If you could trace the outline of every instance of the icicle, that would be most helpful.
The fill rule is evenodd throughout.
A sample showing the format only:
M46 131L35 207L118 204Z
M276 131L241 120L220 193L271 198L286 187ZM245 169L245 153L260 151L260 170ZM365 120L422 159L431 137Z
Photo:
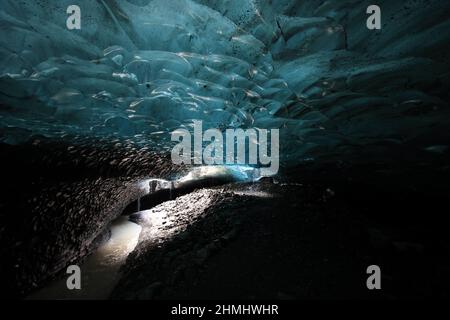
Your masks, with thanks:
M168 199L172 200L172 190L174 185L173 181L170 181L170 198Z

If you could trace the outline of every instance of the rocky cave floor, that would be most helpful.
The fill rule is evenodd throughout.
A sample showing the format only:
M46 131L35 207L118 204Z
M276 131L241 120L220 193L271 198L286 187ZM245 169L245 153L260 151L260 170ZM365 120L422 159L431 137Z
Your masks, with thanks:
M328 164L324 166L304 166L282 172L275 178L265 178L257 183L236 183L199 189L153 207L150 221L136 214L130 217L142 226L140 241L122 268L120 281L111 294L112 299L213 299L218 298L257 299L373 298L383 299L449 297L448 282L450 242L444 217L448 210L448 194L439 184L446 185L446 171L414 168L377 166L349 167ZM1 145L3 186L1 208L1 269L3 292L8 297L24 297L58 276L63 268L71 262L79 262L95 248L104 227L136 199L137 192L130 185L146 176L168 177L185 172L188 168L172 166L169 158L116 141L112 143L78 143L71 145L36 140L20 147ZM382 272L382 291L369 291L366 287L366 268L373 264L380 265Z
M321 184L275 183L271 178L256 184L234 184L208 189L202 189L155 208L155 212L168 211L168 216L158 226L145 224L142 234L144 239L128 258L123 277L111 298L140 299L232 299L290 299L313 298L339 299L352 298L408 298L447 296L445 274L448 269L448 241L432 222L414 219L418 209L411 206L420 205L422 210L427 210L420 202L405 196L388 194L362 186L360 190L334 189ZM383 272L381 292L370 292L366 287L366 268L373 263L379 265ZM173 237L173 229L182 230ZM394 214L403 218L390 218ZM359 201L351 200L358 195ZM155 233L151 228L159 228Z

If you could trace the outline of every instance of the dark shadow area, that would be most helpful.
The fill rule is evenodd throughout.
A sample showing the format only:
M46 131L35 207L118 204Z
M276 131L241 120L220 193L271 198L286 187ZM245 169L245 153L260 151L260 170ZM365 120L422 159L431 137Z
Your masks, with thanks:
M171 240L154 247L142 248L138 257L132 255L124 269L123 279L113 294L113 298L140 299L326 299L348 299L445 298L449 296L448 283L444 273L450 269L449 241L446 235L445 213L450 209L446 198L439 195L412 192L407 189L381 190L370 184L358 183L337 183L333 178L323 184L308 182L303 179L303 185L285 185L264 181L257 185L229 185L219 192L258 190L273 194L274 198L266 199L255 196L231 196L224 200L219 197L201 218ZM367 267L373 264L382 266L382 291L369 291L366 286Z

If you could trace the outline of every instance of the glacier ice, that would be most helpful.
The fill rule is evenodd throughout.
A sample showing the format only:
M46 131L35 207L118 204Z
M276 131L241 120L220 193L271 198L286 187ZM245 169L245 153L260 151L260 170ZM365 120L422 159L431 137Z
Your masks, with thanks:
M22 144L37 134L57 138L65 134L128 138L154 146L170 147L170 131L180 127L190 128L193 119L202 120L205 128L252 127L281 129L281 162L294 165L305 159L354 157L361 148L391 148L393 144L422 140L418 149L440 144L432 127L448 127L449 42L450 4L444 1L414 1L407 7L391 1L379 1L385 18L382 32L365 30L365 9L368 1L352 0L341 1L251 0L147 0L79 1L83 16L81 31L65 29L66 9L72 1L1 0L0 15L0 141L11 144Z

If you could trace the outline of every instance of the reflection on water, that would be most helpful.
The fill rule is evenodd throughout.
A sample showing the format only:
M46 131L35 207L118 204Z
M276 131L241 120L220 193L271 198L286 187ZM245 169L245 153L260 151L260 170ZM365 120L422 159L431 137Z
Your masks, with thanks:
M93 253L89 256L81 266L81 290L68 290L66 284L67 276L60 280L56 281L30 297L32 299L106 299L109 295L119 279L118 271L120 267L125 261L129 253L133 251L137 244L141 230L140 226L130 221L124 216L114 221L110 227L111 236L109 240L104 243Z
M54 282L29 297L31 299L107 299L120 278L118 269L124 264L129 253L133 251L138 242L142 227L130 221L127 216L122 216L113 222L110 227L111 238L99 246L85 261L81 266L81 290L67 290L66 280L70 275L63 276L60 280ZM244 166L204 166L195 168L185 176L175 181L151 178L138 182L141 190L141 196L161 190L181 187L194 181L205 179L219 179L234 181L255 181L260 178L258 169ZM138 212L133 215L138 215L140 222L146 224L146 232L141 237L142 241L154 238L171 237L176 230L173 226L173 217L168 217L167 213L177 206L177 201L168 201L149 210L140 211L140 198L138 198ZM209 206L211 199L207 197L201 199L195 198L195 206L198 212L202 212L202 208ZM251 195L262 197L267 197L271 196L260 192L255 192Z

